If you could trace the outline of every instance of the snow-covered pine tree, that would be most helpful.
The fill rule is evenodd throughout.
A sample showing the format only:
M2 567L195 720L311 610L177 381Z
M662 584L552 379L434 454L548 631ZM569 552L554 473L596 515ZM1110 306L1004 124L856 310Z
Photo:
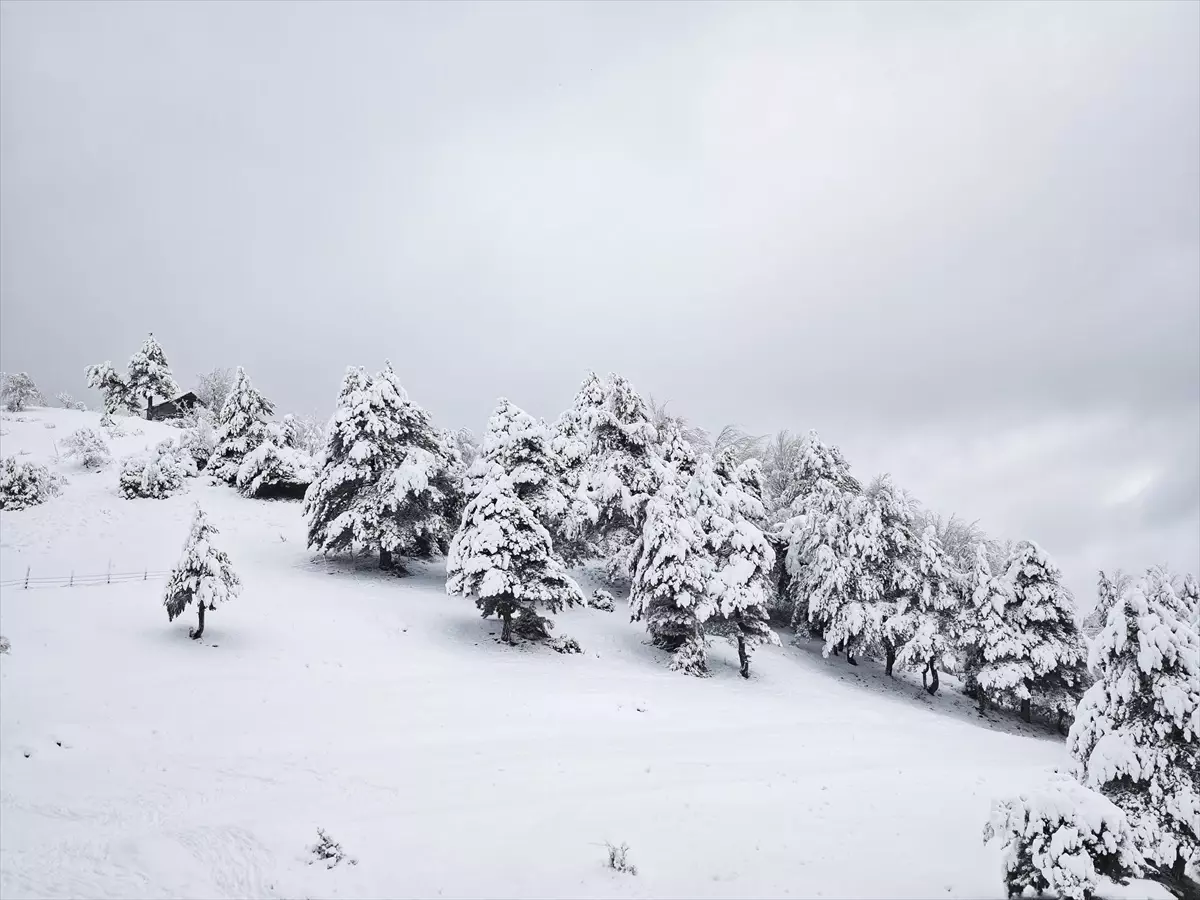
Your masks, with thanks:
M204 630L206 609L210 611L236 597L240 592L240 580L232 569L228 555L213 544L213 536L218 533L197 503L188 537L179 563L172 572L165 591L164 602L170 622L180 615L195 601L198 613L198 626L188 632L193 639L201 638Z
M551 446L563 466L563 479L570 493L576 493L587 488L589 482L588 471L591 454L591 438L597 412L605 404L606 386L594 372L589 372L578 390L571 407L564 411L555 422L552 431Z
M519 499L509 479L502 475L485 482L467 505L462 517L462 526L451 541L447 557L447 594L473 597L484 617L497 615L503 623L501 641L511 644L515 636L530 639L547 638L554 624L544 613L556 613L564 607L586 603L583 595L552 553L550 536L531 509Z
M923 683L930 694L935 694L940 686L939 666L952 666L955 646L955 629L959 607L954 573L933 525L927 525L898 567L893 589L896 595L894 610L885 625L887 647L897 649L895 660L901 665L922 669Z
M112 420L113 416L122 410L129 408L136 403L136 399L131 397L128 386L123 378L116 370L110 360L99 364L88 366L85 371L88 387L100 391L103 403L102 423Z
M641 533L647 501L657 488L657 435L650 420L648 407L629 382L619 375L609 374L604 405L595 411L591 442L592 468L590 472L589 496L597 510L596 527L602 552L608 557L610 574L629 578L635 565L635 545Z
M397 460L379 483L381 564L391 567L393 558L427 559L446 552L459 523L463 507L462 482L462 460L451 440L433 425L427 412L410 399L395 374L390 362L386 361L384 368L376 377L385 411L395 423L395 442L392 448Z
M1119 599L1132 585L1132 579L1125 573L1119 570L1109 577L1102 569L1098 576L1097 605L1084 620L1081 630L1090 638L1094 638L1105 626L1109 612Z
M837 447L822 443L815 431L810 431L798 450L793 478L796 494L787 518L778 529L778 540L788 546L777 590L789 609L792 626L816 636L823 636L828 621L820 614L812 614L810 598L838 568L838 557L834 550L835 545L846 551L850 516L856 508L856 500L861 494L861 485L850 474L848 465Z
M1031 708L1034 701L1061 718L1074 708L1087 683L1087 649L1076 623L1074 598L1061 582L1061 573L1047 554L1035 543L1028 541L1019 544L1008 566L1006 577L1012 587L1014 602L1009 608L1015 625L1024 637L1024 648L1033 676L1018 690L1023 720L1031 721Z
M724 635L734 641L738 649L741 675L747 679L750 674L750 648L764 643L779 644L768 622L769 579L774 566L774 551L760 527L765 515L761 498L762 484L761 468L753 458L730 470L733 456L722 453L715 462L706 456L701 458L689 486L698 504L697 516L703 528L713 567L708 589L716 610L704 627L711 633ZM712 491L705 483L711 479L717 487L716 503L712 503Z
M654 645L674 654L670 668L694 675L704 675L707 670L706 652L703 626L716 609L709 590L714 564L698 519L694 498L697 491L689 491L673 477L663 481L647 505L630 594L633 621L645 621Z
M238 366L236 372L233 386L220 412L216 437L217 445L205 471L230 485L236 485L239 471L246 457L269 437L268 420L274 411L273 404L254 388L243 368Z
M305 498L304 514L308 522L308 545L323 552L354 551L378 551L381 569L396 567L396 557L426 558L445 549L458 521L461 498L451 451L430 422L427 413L409 400L389 364L372 380L361 367L348 368L328 432L320 469Z
M1100 675L1081 700L1067 742L1075 776L1083 783L1113 800L1129 817L1137 843L1146 860L1177 885L1182 884L1189 863L1200 863L1200 635L1183 614L1185 608L1164 569L1150 569L1133 589L1115 597L1106 623L1091 649L1091 665Z
M479 454L465 475L464 488L467 497L475 496L491 479L508 476L519 499L531 509L551 535L557 557L573 562L580 558L586 548L585 537L586 511L565 485L563 467L551 447L552 437L550 427L502 397L489 422Z
M659 432L659 455L663 463L673 466L675 470L686 477L690 477L695 471L698 457L695 449L687 439L676 421L668 419Z
M955 628L956 639L962 671L965 694L978 700L982 712L986 707L986 692L980 687L979 676L984 667L989 664L988 653L994 653L1008 641L1016 637L1003 617L1009 600L1009 592L1004 582L993 573L986 543L981 540L974 545L972 566L965 574L963 589L963 601L959 608Z
M126 383L130 398L145 398L147 415L155 397L171 398L179 395L179 389L172 375L163 350L151 333L129 360Z

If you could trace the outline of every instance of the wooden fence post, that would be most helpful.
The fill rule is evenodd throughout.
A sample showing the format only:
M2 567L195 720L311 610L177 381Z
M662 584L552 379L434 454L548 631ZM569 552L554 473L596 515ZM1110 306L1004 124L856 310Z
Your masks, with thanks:
M29 585L30 571L31 567L27 566L27 570L24 583L24 589L27 590Z
M71 573L70 580L68 586L69 587L73 587L73 570Z
M106 579L106 584L111 584L111 558L108 562L108 565Z

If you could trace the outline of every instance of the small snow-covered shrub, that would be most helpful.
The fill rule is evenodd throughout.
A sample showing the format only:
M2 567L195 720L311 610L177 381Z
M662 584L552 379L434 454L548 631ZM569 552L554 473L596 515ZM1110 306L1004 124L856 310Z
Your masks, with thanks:
M80 428L63 440L61 446L64 457L76 461L85 468L102 468L111 462L112 456L109 446L101 434L90 428Z
M0 634L0 653L8 653L11 648L11 643L7 638Z
M66 392L59 392L55 398L63 408L76 411L87 411L86 404L73 398L73 396Z
M56 429L56 423L50 422L44 422L42 426L46 429Z
M588 600L588 607L602 611L611 612L615 610L615 602L612 594L606 590L600 589L596 589Z
M104 432L111 438L122 437L126 435L126 431L120 422L106 414L100 419L100 425Z
M195 475L195 467L190 455L169 441L160 442L153 454L128 457L122 461L122 469L119 481L119 490L125 498L146 498L161 499L182 490L184 478Z
M581 654L583 650L576 639L563 635L548 641L549 646L557 652L563 654Z
M194 427L184 430L179 436L179 447L189 455L198 471L204 469L212 455L216 446L216 433L208 419L201 418L196 420Z
M608 867L618 872L636 876L638 871L636 865L629 862L627 856L629 848L626 842L616 846L610 842L606 842L608 857Z
M10 457L0 462L0 509L17 510L40 504L59 493L63 479L52 473L44 466Z
M319 826L317 830L319 839L318 843L309 848L316 859L308 861L310 865L317 861L325 862L327 868L332 868L344 860L349 865L357 865L357 860L347 855L339 843L335 841Z
M43 399L41 392L27 373L22 372L10 375L5 374L0 384L0 399L9 412L19 412L30 406L41 403Z
M1030 889L1040 893L1048 891L1070 900L1088 900L1094 895L1102 876L1122 884L1142 873L1142 858L1135 845L1132 831L1124 812L1105 797L1072 781L1055 782L1042 790L994 802L991 817L983 832L985 844L998 837L1003 841L1004 879L1009 897L1015 897Z
M237 472L236 486L243 495L251 497L291 496L300 500L315 477L315 469L311 459L301 451L288 446L282 446L272 438L268 438L245 456Z

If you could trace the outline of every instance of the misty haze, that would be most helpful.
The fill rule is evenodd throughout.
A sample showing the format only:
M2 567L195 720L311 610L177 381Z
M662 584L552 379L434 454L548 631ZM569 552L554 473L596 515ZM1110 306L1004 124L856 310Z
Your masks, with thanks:
M1200 898L1200 2L477 2L0 0L0 897L927 897Z

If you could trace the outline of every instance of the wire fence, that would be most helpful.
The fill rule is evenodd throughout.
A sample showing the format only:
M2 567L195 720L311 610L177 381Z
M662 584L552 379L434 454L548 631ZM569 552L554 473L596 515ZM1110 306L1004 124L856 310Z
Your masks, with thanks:
M70 575L32 576L31 568L27 568L25 576L18 578L0 580L0 588L26 590L35 589L91 586L126 583L162 579L170 576L170 570L144 570L136 572L108 572L94 575L70 573Z

